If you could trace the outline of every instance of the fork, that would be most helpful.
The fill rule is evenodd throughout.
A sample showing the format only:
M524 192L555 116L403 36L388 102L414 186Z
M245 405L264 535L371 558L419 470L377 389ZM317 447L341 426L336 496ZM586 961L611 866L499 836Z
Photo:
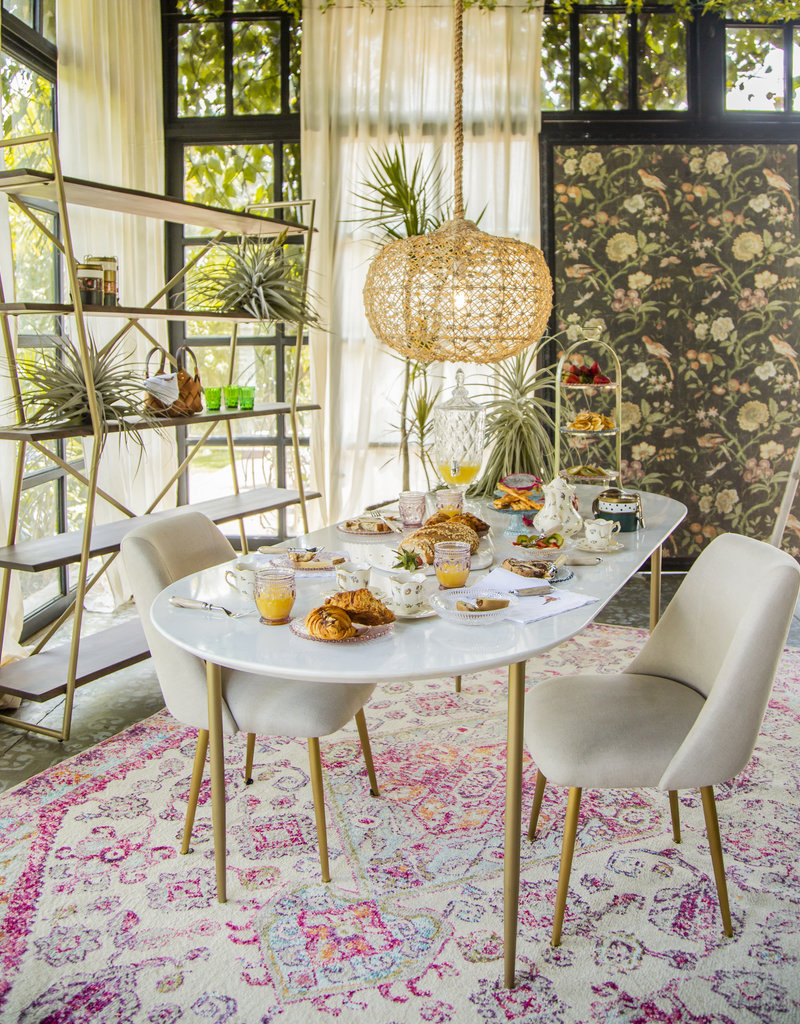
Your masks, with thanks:
M228 618L236 618L245 617L251 614L251 612L233 612L223 606L187 597L171 596L169 600L170 604L177 607L196 610L200 609L212 611L217 610L223 612Z
M396 526L389 521L377 510L368 510L364 513L367 517L379 520L383 522L394 532L403 532L400 527Z

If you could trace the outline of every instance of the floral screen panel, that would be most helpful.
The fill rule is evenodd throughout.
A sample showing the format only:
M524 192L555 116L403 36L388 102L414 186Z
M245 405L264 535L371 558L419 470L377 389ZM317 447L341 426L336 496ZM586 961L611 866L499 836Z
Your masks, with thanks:
M688 505L688 518L671 540L670 555L693 558L717 533L735 531L766 540L771 534L800 434L799 308L798 155L796 145L720 146L646 145L561 147L554 149L556 296L559 330L566 331L564 349L592 355L581 342L584 327L596 325L620 357L623 369L623 483L671 495ZM800 523L797 504L783 538L783 548L800 557Z

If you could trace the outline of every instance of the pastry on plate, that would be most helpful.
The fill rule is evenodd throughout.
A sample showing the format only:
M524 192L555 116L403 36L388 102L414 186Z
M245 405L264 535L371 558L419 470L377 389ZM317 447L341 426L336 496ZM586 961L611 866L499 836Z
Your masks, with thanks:
M370 517L360 517L355 519L345 521L343 525L345 530L353 532L381 534L392 533L391 527L381 520Z
M489 524L485 522L470 512L459 512L453 515L443 510L440 510L435 513L425 522L424 527L443 524L444 523L461 523L467 525L480 535L486 533L490 530Z
M351 638L356 635L356 630L350 617L347 612L337 606L322 606L314 609L307 614L305 621L305 626L311 636L322 640L339 640Z
M530 578L537 578L544 579L551 575L553 570L553 563L540 560L535 561L520 559L509 557L504 560L501 567L523 577Z
M412 532L400 542L399 549L405 551L411 551L420 556L423 564L429 565L433 564L435 544L444 541L461 541L469 544L471 554L476 554L480 541L478 535L473 529L464 523L449 519L448 521L432 525L426 525Z
M386 624L394 621L395 617L392 611L366 588L362 588L357 590L340 592L326 598L325 608L338 608L347 612L351 622L371 626Z

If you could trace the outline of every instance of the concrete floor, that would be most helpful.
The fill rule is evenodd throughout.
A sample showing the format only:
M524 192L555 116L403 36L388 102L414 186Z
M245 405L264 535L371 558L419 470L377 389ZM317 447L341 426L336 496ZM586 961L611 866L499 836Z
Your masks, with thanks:
M54 765L144 719L163 707L163 701L151 662L145 662L105 677L76 691L70 740L61 742L0 725L0 791L8 790L48 767ZM646 628L649 622L649 575L640 574L632 578L596 618L598 622ZM42 704L25 703L14 715L18 718L60 728L64 697ZM131 606L119 612L94 612L86 615L87 629L105 629L113 621L135 613ZM666 607L681 581L682 574L664 574L662 581L662 607ZM795 617L787 644L800 647L800 621Z

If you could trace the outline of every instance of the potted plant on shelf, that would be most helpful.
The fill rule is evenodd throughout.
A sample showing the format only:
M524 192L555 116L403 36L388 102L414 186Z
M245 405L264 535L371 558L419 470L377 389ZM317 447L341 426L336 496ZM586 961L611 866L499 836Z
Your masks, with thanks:
M47 335L51 347L41 349L35 358L20 360L19 369L28 426L91 426L89 391L79 350L66 336ZM143 375L137 374L135 365L121 359L115 347L108 345L99 350L92 336L87 336L90 373L100 419L103 442L109 429L117 429L126 441L133 441L141 450L144 443L135 421L159 422L144 408L142 397Z
M263 322L285 322L297 324L316 324L318 319L304 287L300 261L287 250L287 230L273 238L246 236L237 244L220 241L211 246L208 259L201 272L195 275L187 289L190 303L200 308L231 313L245 314Z

